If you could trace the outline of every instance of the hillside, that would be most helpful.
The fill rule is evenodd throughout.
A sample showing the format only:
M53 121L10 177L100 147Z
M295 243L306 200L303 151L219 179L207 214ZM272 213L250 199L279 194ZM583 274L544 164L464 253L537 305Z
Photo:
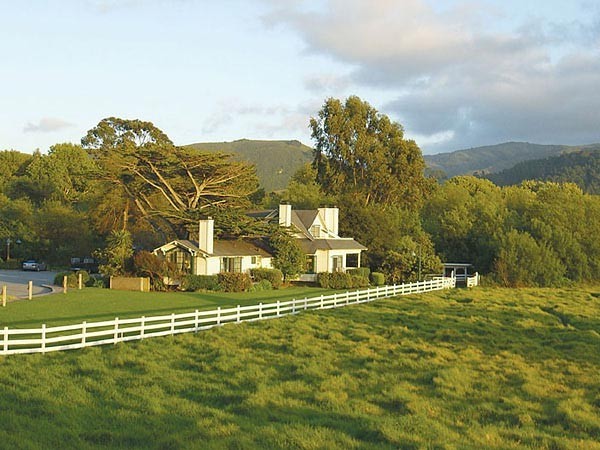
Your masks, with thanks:
M504 289L476 288L407 296L349 307L303 313L280 319L220 327L204 332L41 355L19 355L3 358L0 373L3 385L0 397L2 448L78 448L82 449L113 448L178 449L188 448L335 449L449 448L466 449L497 448L600 449L598 318L600 314L600 293L598 289Z
M202 151L232 153L237 160L248 161L255 165L261 185L267 192L284 189L292 175L304 164L312 160L312 149L296 140L288 141L275 141L242 139L231 142L194 143L187 146Z
M502 186L518 184L525 180L537 180L575 183L588 193L593 194L600 194L600 145L595 149L568 153L543 159L524 161L500 172L487 175L486 177L498 185Z
M600 148L600 144L596 144L585 146L544 145L521 142L508 142L495 145L479 147L432 155L424 155L426 162L430 170L442 170L448 178L453 176L478 172L485 174L499 172L523 161L542 159L570 152L596 148Z

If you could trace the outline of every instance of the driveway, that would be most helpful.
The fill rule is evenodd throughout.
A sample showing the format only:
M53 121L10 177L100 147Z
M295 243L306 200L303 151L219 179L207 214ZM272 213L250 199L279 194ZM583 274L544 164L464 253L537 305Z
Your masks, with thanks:
M0 287L5 284L7 287L7 293L9 297L27 298L28 294L28 282L33 281L33 295L37 295L46 294L52 292L52 289L43 287L43 285L52 285L56 274L56 272L49 271L35 272L15 270L0 270Z

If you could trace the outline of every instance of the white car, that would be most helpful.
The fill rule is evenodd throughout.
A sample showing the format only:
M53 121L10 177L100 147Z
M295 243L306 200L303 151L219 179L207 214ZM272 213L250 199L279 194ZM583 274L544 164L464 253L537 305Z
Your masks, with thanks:
M47 270L47 264L43 262L41 262L34 260L27 260L23 262L22 269L24 271L43 271Z

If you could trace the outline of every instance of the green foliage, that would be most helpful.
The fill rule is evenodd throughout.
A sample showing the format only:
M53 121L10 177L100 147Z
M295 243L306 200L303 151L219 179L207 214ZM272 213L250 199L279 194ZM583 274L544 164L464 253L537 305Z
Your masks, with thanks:
M184 276L183 275L182 280L181 289L185 291L190 291L194 292L199 291L219 291L222 289L219 283L218 275L196 275L188 274Z
M99 271L105 276L112 276L123 275L129 272L131 261L133 254L133 244L130 233L125 230L113 230L107 240L107 246L101 257L106 261L99 266Z
M350 96L343 105L340 100L328 98L316 118L311 118L310 125L315 146L315 154L313 164L317 171L317 180L326 194L337 196L348 194L357 198L366 205L372 203L383 205L393 204L412 208L421 204L432 186L423 174L425 165L420 149L414 141L404 139L404 131L402 127L356 96Z
M600 194L600 150L597 145L593 150L589 150L565 153L554 157L524 161L500 172L486 175L484 176L500 186L515 185L527 180L533 180L576 183L584 192L592 194Z
M295 277L302 272L304 268L305 256L298 244L296 239L288 234L285 230L276 230L270 237L269 242L274 251L273 266L283 272L284 280L288 280Z
M330 204L334 203L333 198L327 195L322 191L321 187L317 182L317 171L311 164L307 163L297 171L291 179L286 189L281 195L283 200L298 209L315 209L325 204Z
M174 262L167 260L147 251L140 251L135 254L133 258L133 269L136 275L142 277L149 277L151 282L151 286L153 290L161 291L166 289L164 278L176 278L179 274L178 268Z
M377 286L381 286L385 284L385 274L384 274L380 272L372 272L370 275L370 280L373 285Z
M353 275L349 273L339 272L335 272L331 273L327 272L322 272L317 274L317 283L321 288L336 289L347 289L360 288L369 286L369 278L362 275Z
M249 290L249 292L255 292L268 291L273 289L273 286L271 282L267 279L263 279L258 282L253 284Z
M368 279L371 273L370 268L366 267L360 267L358 268L354 268L348 269L347 268L346 273L353 275L356 275L364 277Z
M221 287L224 292L245 292L249 290L252 285L251 277L246 273L240 273L222 272L217 275L218 279L218 283Z
M233 155L234 159L238 161L246 161L254 165L261 185L267 193L284 189L296 171L312 159L312 149L302 144L298 141L267 141L242 139L231 142L203 143L191 144L189 147L202 152L221 152Z
M254 268L250 270L251 277L257 282L264 280L268 280L273 288L277 289L282 286L283 280L283 273L278 269L258 268Z
M78 277L75 272L67 271L63 272L60 272L55 275L54 280L54 285L63 287L64 278L66 275L67 279L67 287L75 288L78 287ZM89 274L88 277L89 279Z

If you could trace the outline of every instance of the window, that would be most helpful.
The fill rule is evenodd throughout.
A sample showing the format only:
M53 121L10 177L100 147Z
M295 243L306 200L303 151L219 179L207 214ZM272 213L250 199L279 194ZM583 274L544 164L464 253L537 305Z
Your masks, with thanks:
M321 229L320 225L314 225L310 227L310 231L309 229L311 235L316 238L320 238L321 236Z
M228 272L241 273L242 261L242 257L221 257L221 265L220 272Z
M351 254L347 254L346 257L346 267L349 268L358 268L359 266L359 254L357 253L353 253Z
M335 272L339 272L343 270L343 256L339 255L341 256L333 256L332 259L332 271Z
M181 270L186 273L190 272L191 264L191 257L189 253L179 250L175 250L169 253L169 260L175 264L177 268Z
M256 256L251 256L251 264L256 265L258 260L258 257Z
M315 265L316 261L316 257L313 255L306 255L305 262L305 273L310 274L314 274L316 269Z

